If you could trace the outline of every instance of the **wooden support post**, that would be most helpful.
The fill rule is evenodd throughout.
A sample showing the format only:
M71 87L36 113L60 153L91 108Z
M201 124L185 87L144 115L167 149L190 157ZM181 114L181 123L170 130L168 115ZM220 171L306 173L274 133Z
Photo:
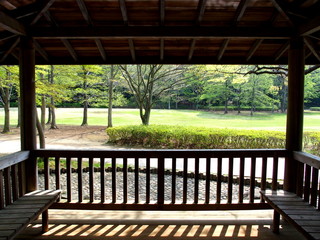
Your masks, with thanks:
M300 37L291 39L290 43L289 56L289 62L288 66L289 70L288 77L288 98L287 119L286 142L286 149L290 151L298 151L302 150L303 132L303 125L304 103L304 69L305 65L304 60L304 48L303 39ZM297 164L291 157L286 159L285 169L284 184L284 189L288 191L294 192L296 189L296 182Z
M35 91L35 52L32 38L28 37L21 37L20 42L20 57L19 61L20 77L20 87L21 109L21 150L32 150L36 149L36 114ZM27 192L37 190L37 162L35 158L31 155L31 156L26 163L26 188Z

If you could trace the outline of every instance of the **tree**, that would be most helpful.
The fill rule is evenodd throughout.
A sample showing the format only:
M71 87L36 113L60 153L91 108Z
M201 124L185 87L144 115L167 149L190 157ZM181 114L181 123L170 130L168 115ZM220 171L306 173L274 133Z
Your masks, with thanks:
M134 94L135 100L139 108L140 117L143 125L149 125L151 110L156 100L165 92L180 84L184 83L187 78L183 74L187 69L187 67L180 65L156 65L120 65L121 73L123 78L127 84L132 93Z

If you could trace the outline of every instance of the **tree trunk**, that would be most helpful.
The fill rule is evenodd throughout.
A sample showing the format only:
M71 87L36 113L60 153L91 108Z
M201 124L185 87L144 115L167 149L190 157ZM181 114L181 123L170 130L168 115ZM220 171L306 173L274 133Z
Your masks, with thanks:
M45 130L45 123L46 103L45 96L41 96L41 122L42 130Z
M140 115L142 122L142 124L146 126L149 125L150 116L151 112L151 108L147 107L149 108L145 108L144 110L144 114L142 109L140 109Z
M41 124L39 120L38 114L37 113L36 120L36 125L39 137L39 143L40 149L44 149L45 147L45 138L43 129Z
M81 126L87 126L88 124L88 102L87 100L84 101L83 116L83 120ZM86 97L84 98L86 99Z
M106 127L110 128L113 127L112 120L112 115L113 99L113 81L111 78L109 81L108 97L109 101L108 108L108 126ZM111 66L111 71L113 72L113 66ZM112 76L114 74L112 73L111 73Z
M18 115L17 128L20 128L21 122L21 108L20 105L21 107L20 101L20 97L18 97Z
M47 125L51 124L52 120L52 116L51 107L48 107L48 119L46 125Z
M6 133L10 132L10 109L9 92L9 88L5 88L4 90L5 92L5 96L3 97L4 105L4 113L5 117L4 122L4 127L2 133Z
M227 114L228 112L228 100L225 101L224 110L224 114Z
M58 129L56 122L55 108L53 107L51 107L51 124L50 129Z

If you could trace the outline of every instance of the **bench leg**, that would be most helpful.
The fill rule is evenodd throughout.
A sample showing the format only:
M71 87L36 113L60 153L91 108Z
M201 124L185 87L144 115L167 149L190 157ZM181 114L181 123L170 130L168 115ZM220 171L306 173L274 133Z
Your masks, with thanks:
M42 232L44 233L48 231L48 210L45 210L42 214Z
M273 232L278 234L279 232L280 218L280 214L275 210L274 209L273 224Z

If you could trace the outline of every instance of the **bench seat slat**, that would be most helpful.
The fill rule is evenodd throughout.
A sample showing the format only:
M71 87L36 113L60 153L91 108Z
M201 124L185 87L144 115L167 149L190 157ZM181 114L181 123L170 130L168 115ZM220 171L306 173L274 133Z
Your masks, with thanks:
M12 230L18 229L23 226L21 225L23 224L0 224L0 230L9 230L14 229Z

